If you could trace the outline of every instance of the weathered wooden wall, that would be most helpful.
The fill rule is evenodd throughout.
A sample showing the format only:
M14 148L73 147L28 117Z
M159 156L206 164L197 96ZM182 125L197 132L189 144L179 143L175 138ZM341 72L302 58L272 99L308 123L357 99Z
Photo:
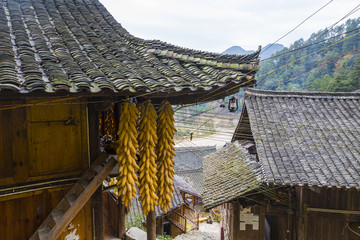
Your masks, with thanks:
M106 217L110 228L108 228L111 233L109 234L115 234L113 235L119 236L118 228L119 222L119 209L118 202L112 194L108 192L104 192L103 195L103 201L105 217Z
M259 230L254 230L252 225L246 225L246 230L240 230L240 215L241 207L237 201L232 201L234 202L223 204L222 208L225 225L225 229L224 230L226 235L229 240L247 240L254 239L258 240L259 239L264 240L264 232L265 224L264 226L265 212L265 207L255 206L251 206L251 213L259 216Z
M28 239L56 205L71 187L58 184L57 180L73 179L79 177L83 171L89 167L88 133L86 101L82 99L77 99L62 101L52 101L53 99L46 99L52 102L48 104L34 105L32 104L45 100L2 101L2 106L20 106L10 109L0 111L0 123L2 127L0 134L0 207L0 239ZM92 223L91 204L87 203L73 221L74 228L63 232L62 240L67 234L75 230L80 239L92 239ZM4 190L15 189L20 190L19 186L28 187L25 194L21 191L10 196ZM50 181L58 186L51 188L40 184Z
M184 233L182 231L182 230L178 228L178 227L173 224L171 224L171 231L170 229L171 233L171 237L174 238L179 235Z
M85 169L89 166L88 153L86 104L81 104L82 100L78 100L55 102L53 104L22 107L0 111L0 123L2 127L0 135L0 186L22 184L27 182L71 176L78 176ZM4 105L17 105L33 103L36 101L20 102L5 102Z
M307 223L305 229L305 239L334 240L341 239L352 240L359 239L359 236L353 233L346 227L346 223L360 235L360 215L335 213L308 212L304 222ZM318 188L313 191L306 187L304 190L304 204L312 208L336 209L341 210L347 210L360 211L360 191L356 190L352 190L329 188Z
M64 196L71 187L65 187L63 188L42 190L20 195L16 195L16 198L12 197L4 197L0 198L0 239L9 239L24 240L29 239L42 222L48 215L51 211ZM70 225L71 227L65 230L59 239L65 239L65 236L72 232L76 231L75 234L79 236L79 239L92 239L92 229L91 206L88 202L80 212L79 212Z
M246 231L240 231L239 226L239 209L236 202L224 204L225 219L229 232L229 239L234 240L263 240L265 233L265 218L266 216L271 224L271 229L270 233L271 239L286 240L284 239L303 240L313 239L320 240L337 240L341 239L348 240L352 240L359 239L359 236L351 232L346 226L347 223L351 229L360 234L360 214L327 213L321 212L304 211L300 213L299 209L291 209L285 206L277 205L278 206L255 205L251 206L251 213L259 214L260 218L259 230L253 230L251 225L246 225ZM304 187L303 192L303 202L304 206L312 208L360 211L360 191L356 190L329 188L310 188ZM296 204L300 207L300 186L297 190L297 197Z

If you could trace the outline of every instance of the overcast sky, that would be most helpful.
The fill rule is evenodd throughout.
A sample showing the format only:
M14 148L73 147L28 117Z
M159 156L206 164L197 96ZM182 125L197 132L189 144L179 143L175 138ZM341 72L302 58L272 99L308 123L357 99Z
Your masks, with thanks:
M254 50L260 45L264 46L275 41L328 2L328 0L224 0L117 0L100 0L115 18L119 22L134 36L146 39L158 39L166 42L184 47L215 52L221 52L234 45L240 46L247 50ZM279 42L287 46L294 41L302 37L306 39L312 33L331 25L339 20L359 4L360 0L333 0L329 5L310 19L291 34ZM355 18L360 16L359 10L349 18Z

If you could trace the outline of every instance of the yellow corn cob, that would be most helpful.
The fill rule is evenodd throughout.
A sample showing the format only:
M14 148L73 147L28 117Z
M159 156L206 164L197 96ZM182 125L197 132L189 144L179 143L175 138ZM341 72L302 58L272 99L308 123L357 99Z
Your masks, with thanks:
M116 142L115 146L117 146L115 150L118 155L119 175L117 183L118 189L118 195L124 203L127 208L131 203L132 197L136 195L137 188L136 187L139 183L137 178L136 173L139 167L136 163L136 153L138 148L137 135L136 125L138 118L138 110L134 104L130 104L126 102L122 104L122 109L120 117L118 134L119 138Z
M140 168L139 173L140 185L139 187L140 199L142 202L142 209L145 215L150 211L154 209L154 205L156 205L158 197L156 195L157 182L156 171L156 160L155 147L157 142L156 127L156 119L157 117L156 112L150 100L147 100L140 109L139 136L140 162L139 161Z
M115 139L115 135L116 131L115 129L114 112L114 108L111 108L111 109L105 112L104 113L104 132L104 136L111 136L111 139Z
M174 165L173 156L175 155L174 151L175 147L174 146L175 144L173 138L176 130L174 126L174 118L173 116L174 112L172 107L169 102L163 101L159 109L157 122L158 124L157 131L158 139L158 143L156 147L157 162L158 172L157 170L158 183L158 187L157 194L159 198L158 203L163 211L166 212L170 206L171 201L173 194L174 189L173 185Z

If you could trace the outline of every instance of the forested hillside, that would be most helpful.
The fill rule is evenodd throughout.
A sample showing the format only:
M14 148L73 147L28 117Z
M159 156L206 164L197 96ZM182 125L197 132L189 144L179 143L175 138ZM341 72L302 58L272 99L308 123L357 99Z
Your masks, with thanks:
M360 18L349 20L344 24L337 26L331 29L326 29L312 34L308 40L301 39L293 43L289 48L285 48L277 53L278 57L271 59L262 59L260 70L257 75L258 79L258 84L257 88L263 88L269 86L267 90L292 91L352 91L360 89L360 54L357 50L360 46ZM278 68L272 74L266 74ZM288 66L280 68L288 63ZM327 63L319 67L322 63ZM282 80L289 78L288 80L282 81ZM313 68L313 70L306 71ZM348 53L354 50L356 51ZM295 75L297 76L290 78ZM282 82L275 84L280 81Z
M290 91L331 91L335 92L346 91L352 91L360 89L360 50L356 51L360 46L360 18L349 20L344 24L329 30L320 30L319 32L312 34L308 40L301 39L293 43L289 48L285 48L275 54L275 58L268 59L262 58L257 78L258 83L257 88L266 88L267 90ZM227 106L230 96L221 101L200 104L182 109L176 112L175 116L178 130L177 136L189 136L190 133L194 132L194 137L198 137L215 133L222 134L224 130L218 129L231 129L235 128L241 110L244 92L242 88L239 93L235 94L235 98L239 98L239 109L234 114L228 111ZM234 121L223 121L228 118L236 120ZM218 108L221 104L225 105L225 108ZM224 119L221 121L216 121L220 119Z

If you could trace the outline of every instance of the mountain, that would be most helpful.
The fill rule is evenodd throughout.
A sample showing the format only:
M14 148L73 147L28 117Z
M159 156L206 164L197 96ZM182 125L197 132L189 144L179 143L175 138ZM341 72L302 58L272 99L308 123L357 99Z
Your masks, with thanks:
M248 50L250 51L245 50L239 46L233 46L229 48L222 53L223 54L236 54L240 55L252 53L255 51L251 50Z
M267 58L276 53L276 52L281 50L285 48L284 47L282 44L272 44L274 45L269 44L262 48L262 50L267 50L263 52L265 53L260 53L260 58L263 59ZM239 46L232 46L223 52L222 54L236 54L240 55L252 53L255 51L253 50L248 50L248 51Z
M283 50L285 47L281 44L269 44L264 47L262 47L262 52L260 53L260 57L261 59L265 59L271 57L271 56L279 51Z

